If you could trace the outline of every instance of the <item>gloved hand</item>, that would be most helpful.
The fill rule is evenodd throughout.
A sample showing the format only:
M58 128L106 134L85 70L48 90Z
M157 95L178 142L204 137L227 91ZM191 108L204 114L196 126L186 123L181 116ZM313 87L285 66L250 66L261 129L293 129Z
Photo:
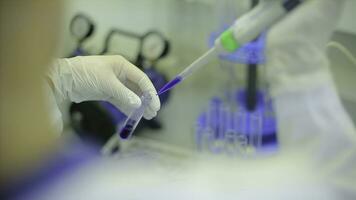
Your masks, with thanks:
M139 97L143 92L149 92L152 96L152 100L144 114L144 118L151 119L156 116L157 112L160 108L160 101L153 85L145 73L129 62L121 56L86 56L84 57L78 57L67 59L58 59L50 69L48 77L58 104L62 103L66 99L77 103L92 100L102 100L107 101L118 107L121 111L127 115L131 113L133 109L137 108L141 105L141 101Z

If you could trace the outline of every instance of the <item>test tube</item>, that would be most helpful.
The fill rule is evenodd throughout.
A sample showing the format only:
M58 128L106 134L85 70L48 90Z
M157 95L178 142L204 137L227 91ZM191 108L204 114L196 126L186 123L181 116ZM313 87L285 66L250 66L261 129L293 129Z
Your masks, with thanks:
M127 139L131 138L132 134L136 128L142 117L147 106L148 106L152 99L152 96L148 93L150 92L146 92L140 97L141 101L141 106L135 110L128 116L120 130L119 134L122 139Z
M262 129L263 115L259 110L258 112L251 114L250 119L250 133L249 133L251 137L251 143L256 150L259 148L260 148L262 140Z

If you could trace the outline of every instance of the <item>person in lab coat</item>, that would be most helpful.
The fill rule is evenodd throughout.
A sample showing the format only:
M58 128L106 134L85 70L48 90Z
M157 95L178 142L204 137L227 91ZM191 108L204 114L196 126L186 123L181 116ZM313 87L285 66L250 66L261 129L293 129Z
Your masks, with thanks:
M271 29L268 35L267 48L267 76L277 115L279 137L281 146L278 155L254 160L236 162L223 160L198 160L172 181L169 170L153 171L149 168L141 168L147 164L143 161L136 161L131 164L120 165L97 158L84 147L74 147L67 143L62 144L54 133L55 129L51 122L48 108L65 100L79 102L87 100L109 100L126 113L140 105L136 91L155 91L151 83L143 73L120 56L98 56L56 60L48 69L51 57L54 53L57 29L61 5L60 1L0 1L0 17L1 71L0 75L1 99L1 145L1 196L17 199L187 199L356 199L356 175L355 171L356 153L355 127L342 106L329 70L329 63L325 53L327 44L335 28L344 4L345 0L311 0L306 2ZM147 119L154 117L159 109L159 100L155 99L145 113ZM45 84L53 97L52 106L46 95Z

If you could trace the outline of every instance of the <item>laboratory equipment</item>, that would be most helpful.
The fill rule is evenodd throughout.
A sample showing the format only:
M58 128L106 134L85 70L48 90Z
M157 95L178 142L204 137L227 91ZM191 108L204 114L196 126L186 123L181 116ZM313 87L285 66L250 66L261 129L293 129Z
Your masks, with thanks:
M146 67L153 67L145 65L151 65L158 60L167 56L170 50L170 44L168 40L158 31L154 30L149 31L142 35L137 33L121 29L115 28L110 31L106 37L104 44L103 50L102 50L101 54L110 54L110 50L112 41L115 36L125 37L127 39L133 39L138 42L137 52L134 59L133 63L140 68L143 69ZM146 63L148 61L151 63ZM119 54L122 55L122 53Z
M236 63L246 65L246 85L244 89L234 89L236 82L231 89L229 86L222 89L225 93L224 97L215 97L211 99L208 108L197 118L196 138L197 148L201 151L217 154L240 155L245 156L253 153L266 152L266 149L270 150L275 148L277 144L276 129L276 119L275 119L271 101L268 97L267 92L263 92L258 86L257 76L258 64L263 64L265 61L265 44L266 34L265 32L250 42L242 46L233 52L218 52L218 57L222 68L227 68L229 74L228 79L237 79L233 75L236 67ZM216 39L228 28L225 24L217 32L213 32L209 38L209 46L214 48ZM256 5L258 1L254 0L252 6Z
M233 52L238 49L243 45L255 39L264 31L268 28L273 25L283 17L290 11L291 11L303 2L302 0L288 0L284 1L262 1L252 10L237 20L235 22L230 28L225 31L215 40L214 47L210 48L205 54L200 57L179 74L171 81L166 84L158 93L160 95L167 91L171 89L183 80L188 76L201 67L207 64L211 59L215 57L217 52L224 51L229 52Z
M220 61L226 61L232 64L246 64L246 86L247 93L246 97L247 107L250 111L254 110L257 104L258 80L258 65L265 63L266 59L265 53L266 39L266 34L264 31L259 37L252 41L242 46L234 52L230 53L222 52L219 53L218 57ZM211 33L208 42L209 46L214 46L214 42L223 30L219 30L221 31ZM235 70L236 66L230 66L233 68L231 74L233 74ZM222 66L227 66L226 62L220 62Z
M113 52L113 47L114 49L116 45L113 45L115 37L116 36L120 36L121 38L125 38L125 41L129 40L133 40L135 45L138 45L141 35L137 33L129 31L122 29L116 28L112 28L108 33L105 38L104 45L102 50L100 54L105 55L114 54L118 54L122 55L127 58L129 57L129 55L125 55L121 52Z
M158 95L161 95L174 87L183 80L190 75L195 71L201 67L207 64L210 60L211 59L215 57L216 53L216 49L217 48L213 47L209 50L203 55L196 60L186 68L172 80L169 82L159 90Z
M75 37L77 43L77 47L76 48L71 54L69 57L73 57L81 55L88 55L88 54L83 48L83 43L92 36L95 30L95 26L91 19L87 16L83 14L76 14L72 19L70 23L70 30L71 34Z
M245 99L247 94L245 90L237 90L235 93L235 107L231 108L231 103L224 102L223 98L217 97L212 98L207 109L198 116L197 120L195 136L198 151L204 152L210 152L214 154L223 154L241 156L246 156L268 151L275 150L277 146L276 125L276 121L271 109L271 103L265 93L259 92L257 96L257 108L252 112L247 109Z
M141 97L141 106L133 111L127 118L119 132L120 137L123 139L130 139L132 135L138 124L143 116L145 110L149 104L151 102L152 98L151 94L148 92L144 92Z
M122 29L114 28L107 35L105 40L103 49L101 53L106 55L115 54L123 55L123 53L113 52L112 47L113 37L118 36L127 39L132 39L136 41L138 46L132 57L134 57L131 62L133 63L143 71L147 74L157 90L165 85L168 81L165 75L158 71L155 67L156 62L163 58L167 56L170 50L170 44L168 40L159 31L155 30L150 30L144 34L140 34ZM162 105L168 101L170 95L168 93L160 96L159 97ZM124 55L124 57L129 57L127 56Z
M112 54L116 54L125 55L119 51L123 49L120 45L120 49L115 49L115 39L122 39L122 42L129 40L136 42L136 48L132 51L127 52L132 58L131 62L135 64L139 68L146 73L149 78L152 82L156 90L164 86L168 81L165 75L161 72L157 70L155 66L158 61L168 55L170 48L170 44L168 40L163 35L163 34L156 30L151 30L143 34L141 34L123 29L115 28L110 31L106 37L102 53L107 55ZM114 106L107 102L101 102L101 104L110 112L114 119L114 123L118 124L125 120L126 116L119 110ZM143 119L141 123L138 128L145 127L153 129L159 129L163 127L162 122L157 118L153 118L155 119L149 120ZM159 97L162 107L169 102L170 93L165 93Z
M256 109L257 103L258 80L258 65L254 63L250 63L250 61L247 65L246 72L247 76L246 83L246 97L245 99L246 103L246 107L249 111L253 111ZM259 0L253 0L252 3L252 8L256 6L258 4ZM254 41L258 40L258 38L256 38L252 41ZM253 53L250 57L254 57Z
M151 62L155 62L164 57L169 53L170 48L170 44L169 42L160 32L156 31L150 31L148 32L142 36L140 46L140 51L138 55L136 64L139 66L144 66L144 63L137 63L142 59Z
M119 51L124 48L114 39L121 39L120 42L134 42L133 48L126 52L132 57L132 62L147 74L156 89L160 88L168 82L166 76L155 68L155 64L162 58L168 55L170 47L169 41L158 30L152 30L142 34L121 29L115 28L109 31L105 39L101 54L118 54L126 56L123 52ZM108 102L104 101L87 101L79 103L72 103L70 106L70 122L72 127L81 139L97 145L101 148L114 135L116 136L118 125L123 123L127 116L123 113L115 106ZM78 41L86 41L93 33L95 27L93 22L86 15L80 14L73 18L70 29L72 33ZM158 117L151 120L142 119L136 130L147 128L156 130L162 128L162 123ZM89 55L89 52L83 50L82 45L78 43L77 49L72 53L70 57L77 56ZM171 93L166 93L159 97L163 107L168 101ZM94 27L87 29L91 23ZM86 35L86 39L80 39ZM155 51L152 54L148 51Z
M238 49L233 52L224 52L222 51L218 53L218 58L222 60L225 60L232 63L243 64L256 64L256 65L265 63L266 59L264 52L265 47L266 43L266 32L263 32L257 39L243 45ZM228 27L223 27L217 31L210 34L208 42L209 47L213 47L215 43L215 41L227 28Z

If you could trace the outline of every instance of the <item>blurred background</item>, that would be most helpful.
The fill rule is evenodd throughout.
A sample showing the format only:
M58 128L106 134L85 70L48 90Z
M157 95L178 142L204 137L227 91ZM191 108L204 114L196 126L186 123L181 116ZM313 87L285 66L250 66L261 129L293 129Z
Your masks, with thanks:
M251 9L252 5L251 0L123 0L66 0L62 32L62 46L59 56L64 58L79 55L114 54L121 54L134 63L139 63L144 70L154 69L155 77L163 77L167 80L171 79L209 48L209 39L213 32L218 32L232 23L235 19ZM225 100L227 88L237 89L246 87L246 63L230 62L220 59L216 59L203 69L198 72L170 92L157 117L157 124L149 124L139 130L138 137L148 138L168 144L190 149L197 149L196 128L198 119L202 112L208 108L210 99L219 97ZM356 123L356 95L355 91L356 79L356 67L338 48L330 48L328 52L331 62L331 66L343 103ZM87 109L98 109L92 105L86 108L80 107L74 107L69 103L62 107L62 111L67 114L63 116L66 124L66 134L72 134L79 131L84 138L88 135L95 135L99 138L101 128L87 127L85 123L93 124L87 115ZM356 1L349 0L344 11L333 40L345 46L354 56L356 53L356 24L353 20L356 16ZM142 38L149 31L159 32L161 39L152 39L151 43L160 51L159 45L169 45L169 51L163 56L156 58L143 60L137 59L140 52L140 44L144 42ZM74 17L80 14L94 26L94 30L87 39L78 46L78 37L86 31L88 22L73 22ZM263 75L263 64L261 64L258 85L268 94L268 86L264 84ZM112 134L113 130L111 128L102 140L100 145L104 145ZM107 106L100 104L101 109L106 110L108 115L118 115L116 111L112 114ZM119 34L114 34L106 44L108 34L114 29L118 29ZM99 127L107 128L113 124L103 122ZM150 54L150 50L140 53L145 55ZM121 120L116 117L115 125ZM70 26L75 26L74 33ZM105 47L109 42L109 48Z

